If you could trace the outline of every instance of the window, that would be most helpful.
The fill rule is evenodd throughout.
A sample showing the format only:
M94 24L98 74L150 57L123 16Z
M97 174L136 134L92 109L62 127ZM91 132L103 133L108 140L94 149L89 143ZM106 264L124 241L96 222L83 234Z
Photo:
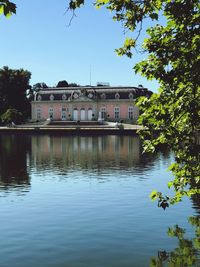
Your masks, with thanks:
M54 97L52 93L50 96L50 100L53 101L54 99Z
M106 108L104 107L102 107L100 112L101 114L101 119L105 119L106 115Z
M115 95L115 99L119 99L120 97L119 93L116 93Z
M42 100L42 96L40 95L39 94L37 98L39 102L40 101Z
M36 110L36 119L39 120L41 119L41 110L42 109L38 108Z
M114 118L117 120L121 119L120 118L120 108L119 107L115 107L114 110Z
M129 99L133 99L133 93L129 93Z
M62 96L62 100L66 100L67 98L66 94L63 94Z
M128 117L131 121L133 118L133 107L131 106L129 107L128 108Z
M52 119L54 118L54 109L53 108L49 108L49 118Z
M68 110L64 107L62 107L61 112L61 118L62 120L66 120L67 119L66 116L67 118L66 114L67 116L66 111Z
M101 94L101 99L106 99L106 94L104 93Z
M89 93L88 96L90 99L93 98L93 94L91 93Z
M74 95L74 99L77 99L79 96L76 92Z

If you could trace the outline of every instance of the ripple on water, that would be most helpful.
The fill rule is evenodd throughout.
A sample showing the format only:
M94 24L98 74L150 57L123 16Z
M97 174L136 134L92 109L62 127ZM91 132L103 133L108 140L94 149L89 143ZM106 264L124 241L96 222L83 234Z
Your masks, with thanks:
M199 205L197 201L193 201L193 208L190 201L184 200L181 204L166 211L160 210L149 199L149 194L153 189L166 190L166 182L171 179L170 175L166 170L167 166L172 160L172 155L166 152L150 156L142 155L138 138L125 136L119 138L115 136L97 137L52 137L46 136L23 136L23 143L20 137L9 138L9 136L0 139L0 155L4 155L5 159L0 162L0 234L1 238L0 247L0 266L5 267L52 267L65 266L76 267L80 266L105 267L140 267L149 266L150 257L157 255L158 250L173 249L178 243L166 235L168 227L178 223L185 228L191 236L192 230L187 224L187 217L195 213L195 209L199 211ZM16 160L16 151L20 151L20 159ZM19 150L23 144L23 149Z

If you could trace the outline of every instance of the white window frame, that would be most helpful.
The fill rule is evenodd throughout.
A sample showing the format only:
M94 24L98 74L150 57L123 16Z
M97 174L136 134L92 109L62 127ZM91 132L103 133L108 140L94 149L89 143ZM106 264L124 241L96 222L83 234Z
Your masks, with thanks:
M129 106L128 109L128 119L131 120L133 119L134 114L134 110L133 106Z
M114 107L114 116L115 120L119 120L120 118L120 107Z
M39 120L42 118L41 113L41 109L42 108L38 107L36 109L36 119Z
M55 108L51 107L49 109L49 117L50 119L54 119L54 109Z
M106 117L106 108L105 107L101 107L100 111L101 113L101 119L105 119Z

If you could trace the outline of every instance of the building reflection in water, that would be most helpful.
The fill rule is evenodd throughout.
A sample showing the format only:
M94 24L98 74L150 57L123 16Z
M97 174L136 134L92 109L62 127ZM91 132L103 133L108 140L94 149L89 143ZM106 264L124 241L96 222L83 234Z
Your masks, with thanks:
M55 168L65 172L69 169L96 169L100 171L109 168L114 168L121 169L134 167L139 169L142 171L149 167L150 168L155 161L157 155L141 155L141 144L138 136L94 136L96 137L72 136L50 136L44 135L42 136L33 136L31 140L32 146L32 159L37 170L42 170L49 169L49 165L53 169Z
M29 156L31 145L30 138L21 136L9 135L0 135L0 189L3 189L4 191L12 189L19 190L29 190L30 183L30 179L28 169L27 171L28 165L27 158L28 160Z
M0 188L19 189L28 189L31 183L29 175L31 176L32 171L35 170L41 175L45 171L52 173L55 171L60 174L66 175L69 172L73 170L90 171L91 174L94 171L99 173L109 170L111 174L113 169L118 170L130 170L130 175L133 171L141 174L146 173L156 164L156 160L160 156L159 153L154 155L150 154L143 155L140 141L138 136L76 136L22 135L0 135ZM162 153L163 157L169 158L169 154ZM146 178L145 174L142 178Z

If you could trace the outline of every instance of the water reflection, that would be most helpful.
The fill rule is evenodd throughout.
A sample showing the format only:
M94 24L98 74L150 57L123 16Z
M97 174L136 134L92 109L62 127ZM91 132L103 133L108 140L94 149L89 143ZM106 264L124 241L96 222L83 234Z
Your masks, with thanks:
M28 189L31 183L30 179L30 175L33 169L40 175L46 171L51 173L56 172L56 174L65 175L73 170L96 172L100 174L107 171L118 170L122 171L125 170L135 174L141 174L139 179L146 179L148 172L154 165L160 156L160 153L154 155L148 154L143 155L139 137L135 136L94 136L96 137L72 136L26 135L0 135L0 189ZM169 160L169 152L165 151L161 155L165 161Z
M191 204L188 200L181 206L171 208L164 212L151 203L148 197L151 190L158 187L162 189L166 187L166 182L170 177L166 171L167 167L173 159L169 151L163 151L153 155L141 153L141 145L138 137L124 136L75 137L63 136L50 136L46 135L24 136L0 135L0 196L6 191L6 198L0 198L1 202L0 209L1 222L0 265L6 267L63 266L69 266L142 267L149 266L150 259L160 247L167 251L160 251L154 262L165 264L171 257L170 251L178 244L174 239L169 239L165 234L165 229L170 225L179 224L190 231L185 222L189 215L199 211L198 200L193 197L193 203L197 210L192 209ZM30 193L18 198L15 193L16 191L22 193L31 189ZM179 228L174 229L180 232Z
M200 266L200 216L196 216L194 217L190 217L188 220L189 224L191 224L194 230L194 237L192 238L187 238L186 235L187 234L185 230L177 225L168 229L168 236L177 238L178 244L178 246L172 251L168 252L164 250L160 251L158 251L158 253L157 257L152 258L151 261L150 266L153 267L159 267L168 266L173 267L196 266Z
M27 163L28 155L30 151L30 139L26 137L21 136L9 135L0 135L0 188L5 191L10 189L8 188L22 189L29 188L30 184L30 179L29 174L27 168Z
M109 136L89 137L73 136L75 137L55 136L32 136L32 158L37 169L40 170L48 169L50 164L52 168L58 168L59 166L60 171L66 171L70 168L75 168L104 170L110 168L114 168L121 169L133 167L143 172L145 168L151 168L157 156L149 155L142 155L140 141L138 137L124 136Z

